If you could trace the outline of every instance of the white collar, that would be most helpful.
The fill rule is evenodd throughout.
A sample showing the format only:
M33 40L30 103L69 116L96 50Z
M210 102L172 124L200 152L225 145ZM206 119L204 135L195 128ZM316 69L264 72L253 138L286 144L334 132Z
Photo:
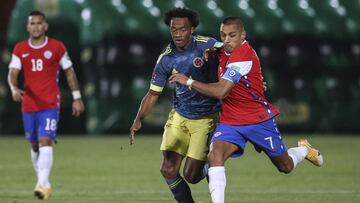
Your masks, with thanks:
M31 38L28 39L28 43L31 48L35 49L39 49L44 47L48 42L48 38L49 37L45 36L45 41L41 44L37 46L36 46L31 43Z

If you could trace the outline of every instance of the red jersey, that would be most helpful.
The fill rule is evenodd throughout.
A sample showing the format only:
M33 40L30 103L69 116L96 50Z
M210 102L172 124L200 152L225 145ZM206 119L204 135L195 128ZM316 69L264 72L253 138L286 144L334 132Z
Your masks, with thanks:
M12 58L8 68L22 69L24 76L24 86L25 94L22 103L22 112L34 112L46 109L55 109L60 108L60 93L58 85L58 80L59 66L61 66L64 70L71 67L72 63L67 54L66 47L59 41L45 36L45 41L42 45L36 46L31 44L30 39L22 41L16 44L12 54Z
M221 49L220 54L220 60L218 72L219 78L226 79L232 81L235 85L228 96L222 100L222 110L220 118L221 123L233 125L245 125L259 123L270 119L279 114L279 111L273 106L267 102L265 98L261 67L257 54L247 41L244 41L241 46L230 54L225 53L224 49Z

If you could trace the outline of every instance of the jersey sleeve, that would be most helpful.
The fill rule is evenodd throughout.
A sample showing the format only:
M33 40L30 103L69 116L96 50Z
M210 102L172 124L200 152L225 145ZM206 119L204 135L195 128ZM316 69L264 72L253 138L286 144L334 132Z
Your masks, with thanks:
M70 59L70 57L69 57L67 52L66 51L60 60L60 62L59 62L61 67L62 67L63 70L65 70L71 67L72 67L72 61Z
M12 55L11 60L8 67L10 68L14 68L20 70L22 69L22 66L20 56L20 52L19 45L16 45L13 51Z
M166 84L169 74L167 70L166 69L166 65L164 58L160 55L161 58L159 58L158 62L155 66L155 67L153 71L150 87L150 90L152 93L159 94L163 91L163 89Z
M249 56L246 52L241 52L237 51L232 54L229 59L229 63L226 65L226 69L227 69L225 73L222 77L224 79L230 80L231 81L235 84L239 82L241 78L241 77L246 75L250 72L252 68L253 62Z
M210 48L218 48L222 47L222 43L217 41L217 40L211 37L201 36L202 35L197 35L195 36L194 37L195 41L197 41L202 50L204 50Z
M71 60L67 52L65 45L63 43L59 42L59 53L60 59L59 63L63 70L65 70L69 68L73 65Z

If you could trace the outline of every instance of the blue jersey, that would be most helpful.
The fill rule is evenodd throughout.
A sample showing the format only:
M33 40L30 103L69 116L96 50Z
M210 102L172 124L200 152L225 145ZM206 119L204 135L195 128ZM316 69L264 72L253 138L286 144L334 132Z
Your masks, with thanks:
M168 45L165 51L160 55L153 72L150 89L150 91L157 93L161 93L168 80L172 73L182 73L192 79L206 83L215 82L217 81L217 63L213 61L205 62L202 58L203 53L206 49L218 46L218 42L212 38L196 35L198 36L192 36L191 42L185 50L181 51L177 50L175 46L172 42ZM190 88L185 85L176 84L173 104L176 111L181 115L187 118L197 118L219 112L221 107L220 100L215 98L211 98L201 94L197 91Z

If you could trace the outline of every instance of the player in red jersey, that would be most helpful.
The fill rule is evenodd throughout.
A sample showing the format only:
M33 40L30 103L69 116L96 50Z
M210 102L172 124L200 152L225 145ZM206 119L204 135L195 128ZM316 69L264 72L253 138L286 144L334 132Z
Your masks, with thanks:
M31 158L38 180L33 193L40 199L48 199L52 192L49 177L53 162L53 154L52 143L56 138L56 134L58 125L60 104L60 93L58 85L58 81L59 65L64 70L69 88L72 92L73 97L72 112L74 116L78 117L84 110L84 106L78 84L77 78L72 66L72 63L63 44L59 41L46 36L45 33L48 28L45 16L41 11L33 11L28 15L27 30L30 35L29 39L17 43L13 51L12 58L9 66L8 81L11 91L13 100L22 103L22 114L25 133L32 147L31 152ZM24 91L18 86L18 77L21 71L23 71L24 79Z
M206 95L222 99L222 111L220 117L220 122L217 126L211 142L212 142L208 156L209 166L209 188L213 203L222 203L226 200L224 196L225 192L226 181L224 163L230 157L238 157L243 154L247 141L251 142L259 152L264 151L280 172L289 173L305 158L312 162L314 165L321 166L323 162L322 156L319 151L311 146L305 139L301 139L298 143L298 147L287 149L275 122L275 116L278 115L278 110L265 99L262 73L260 63L257 54L245 39L246 34L241 19L234 17L229 17L223 20L220 31L221 38L223 42L223 47L219 52L219 82L207 84L190 79L183 75L178 73L171 76L170 81L186 85Z

